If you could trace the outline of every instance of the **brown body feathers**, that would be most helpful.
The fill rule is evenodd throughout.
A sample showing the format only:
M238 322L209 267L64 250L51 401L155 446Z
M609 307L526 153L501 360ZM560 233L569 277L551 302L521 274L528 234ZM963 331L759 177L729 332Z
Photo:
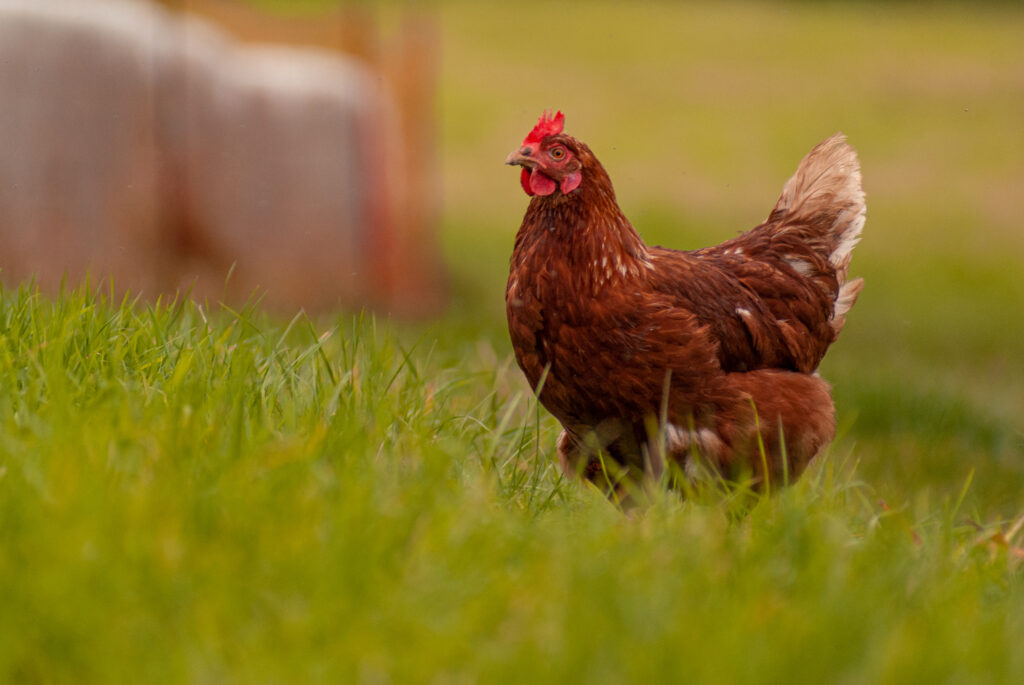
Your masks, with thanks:
M564 426L557 447L564 469L604 482L662 472L667 461L687 469L698 456L728 476L746 469L762 477L795 476L833 438L836 421L828 384L814 372L830 344L836 340L864 282L847 278L850 257L864 224L865 206L856 153L839 133L819 144L803 159L765 223L717 246L690 252L646 246L619 208L607 173L586 145L561 132L561 113L544 118L506 162L523 166L523 188L532 198L515 242L506 296L509 330L518 363L545 406ZM763 473L759 443L764 447L768 473Z

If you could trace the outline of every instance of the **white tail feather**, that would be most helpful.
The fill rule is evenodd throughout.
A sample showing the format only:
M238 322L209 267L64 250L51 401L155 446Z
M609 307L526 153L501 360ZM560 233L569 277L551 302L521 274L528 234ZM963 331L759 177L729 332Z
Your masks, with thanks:
M864 280L861 277L842 284L834 304L830 324L837 339L845 323L846 315L855 302L864 284Z
M836 133L815 147L801 162L793 176L786 183L774 211L785 215L784 223L790 226L802 225L809 234L808 239L815 247L824 251L831 265L841 273L840 282L844 282L852 251L860 238L866 215L865 195L862 189L860 168L856 152L847 142L844 134Z
M837 335L845 320L845 315L854 303L863 285L862 278L847 282L848 271L853 249L860 240L866 216L865 196L862 186L859 161L856 152L841 133L836 133L812 149L801 162L793 176L787 181L772 216L779 218L782 230L800 232L808 244L821 254L835 271L840 288L833 308L832 323Z

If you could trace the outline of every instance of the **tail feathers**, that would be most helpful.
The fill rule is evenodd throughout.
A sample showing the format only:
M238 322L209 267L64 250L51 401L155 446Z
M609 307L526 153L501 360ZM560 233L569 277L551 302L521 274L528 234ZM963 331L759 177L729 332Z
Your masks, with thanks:
M837 133L816 146L800 163L796 172L785 185L770 219L778 231L799 233L804 240L829 261L829 265L835 269L840 286L846 283L849 265L853 249L860 239L866 215L865 197L862 187L859 161L856 153L843 134ZM860 286L847 290L848 297L855 298Z
M832 315L829 322L834 334L833 341L837 340L845 324L847 312L851 309L864 285L864 281L861 277L842 284L834 304Z

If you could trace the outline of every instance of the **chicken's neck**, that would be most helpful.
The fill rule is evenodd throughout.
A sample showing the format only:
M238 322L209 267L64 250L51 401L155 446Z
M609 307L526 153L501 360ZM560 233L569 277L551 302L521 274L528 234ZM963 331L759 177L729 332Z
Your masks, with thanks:
M617 204L612 190L596 184L589 187L583 187L568 195L556 194L532 199L517 238L513 261L521 263L535 257L550 263L551 257L560 257L581 288L598 293L610 285L641 277L652 267L647 247Z

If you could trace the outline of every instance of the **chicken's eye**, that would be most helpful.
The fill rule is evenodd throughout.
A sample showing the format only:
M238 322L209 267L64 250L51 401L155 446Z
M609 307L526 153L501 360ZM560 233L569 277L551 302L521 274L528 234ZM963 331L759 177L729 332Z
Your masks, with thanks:
M559 161L565 157L566 153L565 149L561 147L556 147L551 150L549 154L554 160Z

